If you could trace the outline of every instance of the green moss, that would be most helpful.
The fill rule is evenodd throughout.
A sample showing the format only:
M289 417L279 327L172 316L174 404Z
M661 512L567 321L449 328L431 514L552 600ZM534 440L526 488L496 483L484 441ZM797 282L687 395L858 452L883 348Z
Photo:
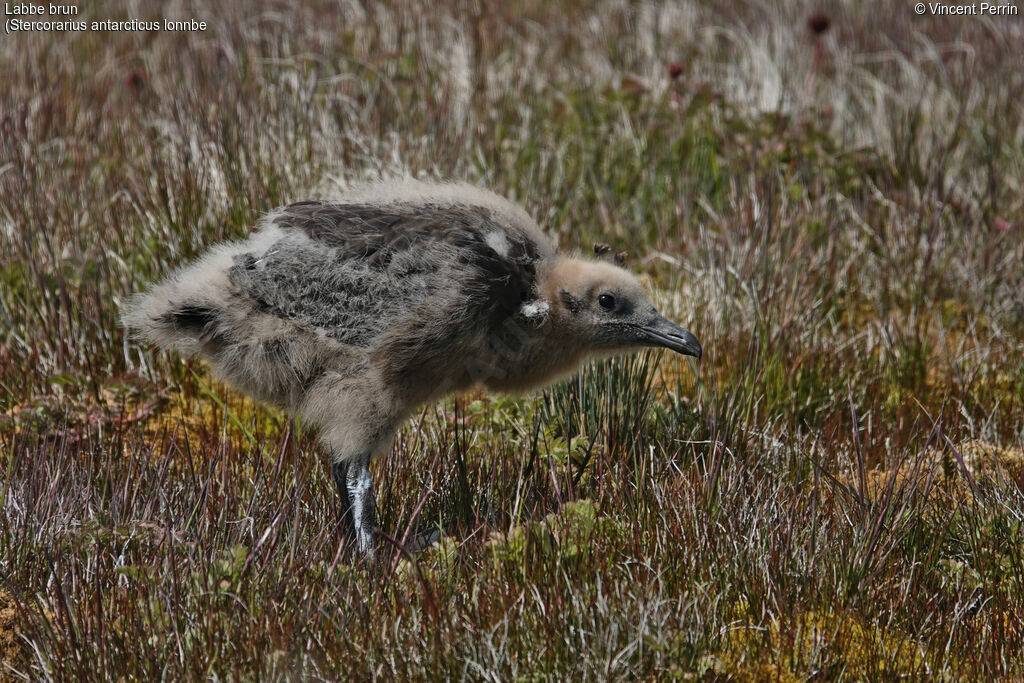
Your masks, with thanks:
M487 545L496 568L506 565L519 566L531 555L543 562L556 561L575 564L592 559L596 543L615 543L622 532L617 522L613 519L602 517L594 503L587 499L564 504L558 512L547 515L542 522L531 522L515 528L508 532L492 532Z

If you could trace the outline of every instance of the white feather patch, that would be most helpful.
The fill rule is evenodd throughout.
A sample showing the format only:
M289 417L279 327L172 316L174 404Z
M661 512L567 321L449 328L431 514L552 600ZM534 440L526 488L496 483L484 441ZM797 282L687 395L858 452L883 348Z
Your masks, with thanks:
M510 245L504 233L500 231L492 231L485 236L485 242L500 256L507 257L510 251Z
M549 304L544 301L534 301L522 305L520 309L520 315L528 319L534 320L546 317L549 311Z

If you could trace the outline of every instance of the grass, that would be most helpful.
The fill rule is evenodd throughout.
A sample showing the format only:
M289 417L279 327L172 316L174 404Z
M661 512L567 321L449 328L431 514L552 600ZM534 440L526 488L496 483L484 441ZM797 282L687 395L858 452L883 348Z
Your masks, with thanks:
M1024 440L1024 134L1019 126L1024 80L1013 49L1020 18L919 17L898 1L830 8L830 29L816 39L806 26L812 3L485 3L387 3L183 3L174 19L207 20L206 32L12 34L0 46L5 85L0 114L0 679L170 678L772 679L1019 678L1024 637L1024 570L1021 447ZM379 527L394 539L440 523L447 540L410 558L386 548L379 571L353 569L339 544L335 490L313 433L216 382L199 362L140 348L116 324L123 299L214 242L243 235L263 211L368 178L401 175L469 180L518 199L567 250L607 241L648 281L661 310L696 332L707 351L700 367L657 353L597 363L541 395L516 399L473 394L424 408L378 465ZM79 7L87 19L146 19L112 0Z

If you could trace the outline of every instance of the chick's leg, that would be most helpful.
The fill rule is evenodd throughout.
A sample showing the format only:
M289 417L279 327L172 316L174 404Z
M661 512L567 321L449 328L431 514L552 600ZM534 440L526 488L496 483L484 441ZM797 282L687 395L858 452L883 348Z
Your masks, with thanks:
M353 533L355 545L360 555L372 562L374 555L374 537L375 511L374 488L369 469L371 456L384 453L389 449L397 426L407 414L404 404L381 389L387 382L371 367L364 374L327 372L306 391L309 397L300 407L299 413L312 424L321 425L320 441L332 455L332 474L341 497L343 522Z
M332 473L341 501L341 515L340 524L345 533L354 541L359 554L372 562L374 557L374 547L373 543L375 516L375 503L372 479L369 470L370 455L366 454L347 460L336 461L332 463Z
M341 503L341 517L339 521L340 527L346 536L352 537L354 533L354 526L352 514L352 501L348 491L347 476L350 463L345 460L335 460L332 455L332 473L339 495Z
M348 465L346 476L346 486L351 503L350 513L357 547L360 554L372 563L374 559L374 542L375 502L373 484L369 469L370 453L365 453L353 459Z

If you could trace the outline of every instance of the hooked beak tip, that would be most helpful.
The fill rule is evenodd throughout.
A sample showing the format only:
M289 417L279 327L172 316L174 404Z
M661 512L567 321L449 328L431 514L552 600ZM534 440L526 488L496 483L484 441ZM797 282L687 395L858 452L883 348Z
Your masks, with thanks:
M703 350L701 344L694 335L690 334L690 339L684 350L675 349L684 355L689 355L695 357L698 361L702 361Z

